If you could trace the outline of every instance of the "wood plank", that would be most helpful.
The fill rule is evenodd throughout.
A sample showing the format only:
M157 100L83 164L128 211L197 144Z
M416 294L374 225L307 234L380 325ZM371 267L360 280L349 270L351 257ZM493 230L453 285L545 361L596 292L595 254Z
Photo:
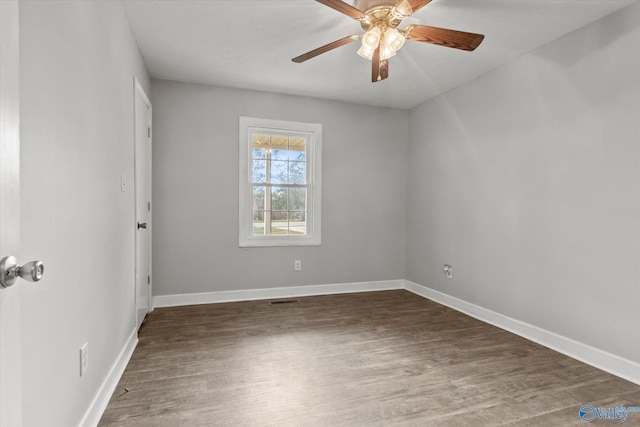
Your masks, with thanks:
M99 426L252 425L470 425L477 426L512 425L583 425L577 410L584 404L599 406L640 406L640 387L534 343L403 290L297 298L298 303L270 305L267 300L157 309L151 313L141 330L139 344L102 419ZM631 421L640 422L640 413L629 415Z

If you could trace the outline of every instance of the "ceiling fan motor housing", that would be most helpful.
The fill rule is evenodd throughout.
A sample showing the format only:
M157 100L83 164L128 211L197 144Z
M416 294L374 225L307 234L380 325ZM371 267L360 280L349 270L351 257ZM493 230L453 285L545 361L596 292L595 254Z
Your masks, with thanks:
M358 0L354 2L356 8L364 12L365 12L373 8L382 6L386 6L390 8L394 6L395 2L387 0Z
M388 28L396 28L402 21L403 17L394 11L396 10L391 6L386 5L375 7L366 11L366 17L360 20L361 25L365 32L372 28L377 27L383 32Z

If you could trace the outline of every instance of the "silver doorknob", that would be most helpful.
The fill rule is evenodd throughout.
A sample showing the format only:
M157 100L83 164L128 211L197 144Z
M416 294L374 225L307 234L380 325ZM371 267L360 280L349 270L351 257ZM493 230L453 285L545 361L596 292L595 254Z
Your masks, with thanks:
M28 262L23 265L18 265L16 258L12 256L4 257L0 262L0 285L3 287L8 287L14 284L18 277L31 282L37 282L42 278L44 271L44 266L42 262L38 261L32 261Z
M138 222L137 224L137 228L139 229L143 228L141 229L147 229L147 223L142 223Z

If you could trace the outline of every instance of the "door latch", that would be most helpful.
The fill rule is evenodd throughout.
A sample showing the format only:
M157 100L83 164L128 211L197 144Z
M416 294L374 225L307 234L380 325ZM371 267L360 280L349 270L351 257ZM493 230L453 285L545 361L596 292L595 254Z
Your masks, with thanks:
M17 279L19 277L27 281L34 282L41 280L44 272L44 266L42 262L38 261L30 261L23 265L18 265L16 258L12 256L4 257L0 262L0 285L5 288L13 285Z

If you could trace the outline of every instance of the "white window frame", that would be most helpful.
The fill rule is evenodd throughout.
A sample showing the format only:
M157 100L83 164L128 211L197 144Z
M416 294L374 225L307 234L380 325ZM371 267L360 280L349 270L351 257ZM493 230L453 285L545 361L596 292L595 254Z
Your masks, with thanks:
M239 120L239 247L299 246L321 245L321 171L322 124L267 119L241 116ZM253 236L253 199L252 176L252 148L251 133L256 130L268 133L278 132L296 134L304 134L307 138L306 166L307 180L307 234L303 236L293 235L279 236Z

